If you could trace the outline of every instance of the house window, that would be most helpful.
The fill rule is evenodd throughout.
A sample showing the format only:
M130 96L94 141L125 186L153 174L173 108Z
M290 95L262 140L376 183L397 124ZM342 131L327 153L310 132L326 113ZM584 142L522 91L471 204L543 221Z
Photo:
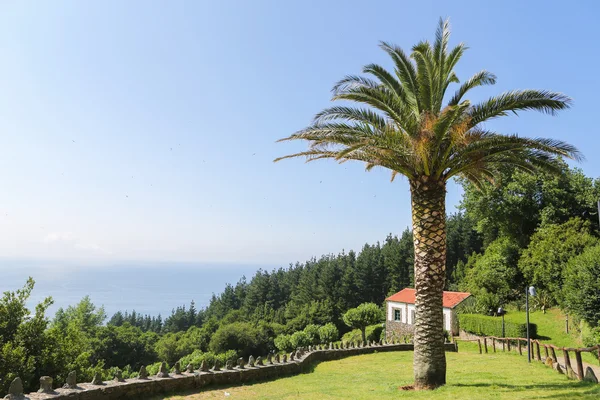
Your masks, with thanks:
M394 321L401 321L401 310L399 309L395 309L394 312Z
M411 322L409 323L414 324L415 322L415 310L411 310Z

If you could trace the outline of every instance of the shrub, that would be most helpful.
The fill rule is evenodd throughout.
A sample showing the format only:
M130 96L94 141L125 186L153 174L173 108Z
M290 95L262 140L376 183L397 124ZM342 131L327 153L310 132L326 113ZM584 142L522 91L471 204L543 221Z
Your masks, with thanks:
M328 323L323 326L319 328L319 337L320 343L328 343L337 341L339 338L339 332L336 326L332 323Z
M218 354L227 352L229 350L235 350L238 356L246 358L251 355L266 354L269 350L269 338L259 330L248 323L240 322L220 326L214 334L210 342L209 348L214 353Z
M308 346L311 344L309 340L308 335L303 331L298 331L294 333L293 333L290 338L290 342L292 346L292 350L302 347Z
M320 327L319 326L314 324L309 324L311 325L307 325L304 329L304 332L307 336L309 342L308 344L310 345L319 343L319 337L320 339L319 331Z
M365 334L367 341L379 341L381 337L383 329L381 324L369 325L371 326L366 327ZM344 342L357 342L357 343L362 341L362 333L360 329L355 329L343 335L342 340Z
M203 352L199 350L195 350L194 352L186 356L182 357L179 361L182 368L186 368L187 365L190 364L195 368L193 369L198 369L204 360L209 367L209 369L213 367L217 359L220 361L221 365L225 365L226 361L230 359L234 359L238 356L234 350L230 350L224 353L217 355L211 352Z
M600 286L600 245L587 248L582 254L569 260L565 273L565 285L564 289L565 303L570 312L574 313L593 327L597 326L600 319L600 292L598 289Z
M459 321L460 329L473 334L485 336L493 336L502 337L502 318L475 314L459 314ZM527 330L526 323L517 323L505 321L505 337L525 337ZM535 339L537 332L537 325L530 323L530 336Z
M274 339L274 343L276 347L279 351L285 352L289 352L293 350L293 347L291 343L291 335L283 334L278 336Z

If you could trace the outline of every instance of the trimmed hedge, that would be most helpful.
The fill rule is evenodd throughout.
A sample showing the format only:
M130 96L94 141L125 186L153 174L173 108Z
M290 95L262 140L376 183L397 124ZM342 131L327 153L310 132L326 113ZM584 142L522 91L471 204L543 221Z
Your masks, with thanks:
M478 335L485 336L491 336L502 337L502 318L475 314L459 314L459 326L461 330ZM526 323L518 323L505 321L505 337L510 337L514 338L518 337L522 338L526 337ZM530 323L530 338L537 338L537 325Z

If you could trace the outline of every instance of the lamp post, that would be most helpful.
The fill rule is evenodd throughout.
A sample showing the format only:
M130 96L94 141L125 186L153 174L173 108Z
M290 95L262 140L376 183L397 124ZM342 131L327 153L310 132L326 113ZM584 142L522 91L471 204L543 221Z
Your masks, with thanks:
M528 360L529 364L531 361L531 344L530 339L529 318L529 305L528 303L529 299L529 295L534 296L536 295L536 291L534 287L530 286L531 287L526 288L526 324L527 338Z
M502 319L502 336L504 339L505 335L505 321L504 316L505 312L502 307L499 307L498 310L498 314L501 315Z

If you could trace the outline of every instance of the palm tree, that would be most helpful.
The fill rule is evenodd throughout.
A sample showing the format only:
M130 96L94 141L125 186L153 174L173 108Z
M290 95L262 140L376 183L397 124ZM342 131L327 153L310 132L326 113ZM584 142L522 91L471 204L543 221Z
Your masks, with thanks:
M414 251L414 273L416 293L416 317L414 341L414 373L416 389L433 389L446 383L446 363L443 344L442 292L445 280L446 239L445 212L446 183L452 177L463 177L479 188L484 181L493 182L499 168L506 165L532 173L539 169L559 173L557 162L561 156L577 160L582 157L575 147L557 140L506 135L489 130L482 124L492 119L525 110L534 110L553 115L558 111L569 108L572 100L563 94L544 90L513 90L474 105L464 97L473 88L496 83L495 75L483 69L459 85L453 96L445 96L451 83L460 83L453 69L467 48L463 43L449 50L449 22L440 20L433 46L425 40L413 47L410 57L399 47L383 42L379 45L392 59L395 67L392 73L376 63L365 66L362 72L371 76L347 76L334 86L332 99L359 103L357 107L341 105L325 109L316 115L312 125L279 141L300 140L309 141L309 150L276 159L306 157L307 162L322 159L334 159L341 163L351 160L365 163L367 171L377 166L390 169L392 182L399 173L408 179L411 193Z

